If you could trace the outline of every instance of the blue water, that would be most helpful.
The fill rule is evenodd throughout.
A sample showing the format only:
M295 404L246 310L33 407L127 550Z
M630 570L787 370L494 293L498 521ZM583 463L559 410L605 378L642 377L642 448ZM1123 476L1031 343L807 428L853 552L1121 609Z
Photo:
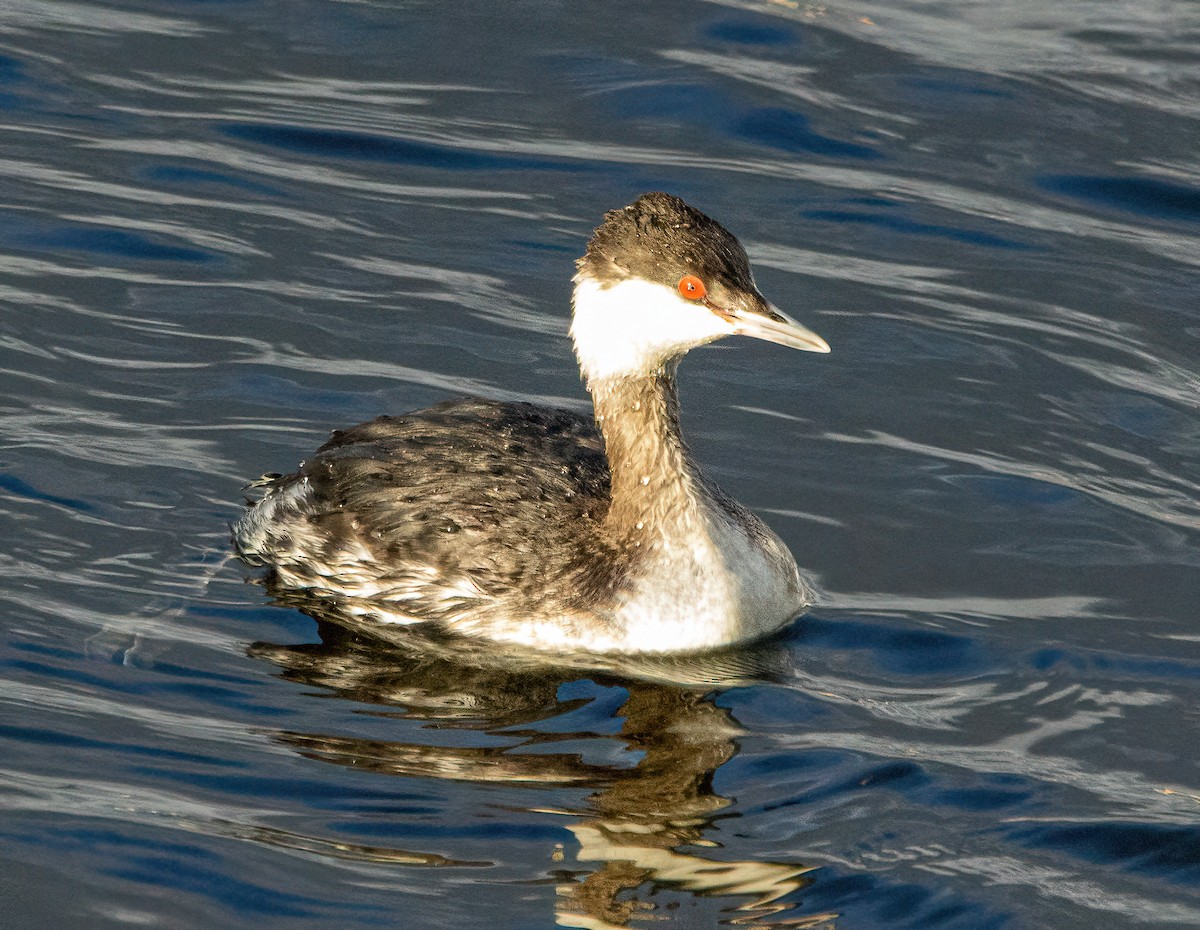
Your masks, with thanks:
M1200 147L1200 14L1191 3L828 5L782 2L440 5L21 0L0 13L0 526L0 926L19 928L627 927L1066 928L1200 926ZM226 550L247 480L293 467L335 427L468 393L587 408L566 334L572 264L602 213L654 188L681 194L743 237L765 294L831 342L827 358L735 341L691 356L682 371L687 438L710 474L776 528L822 593L812 612L772 644L688 660L538 661L406 634L382 642L309 604L275 605Z

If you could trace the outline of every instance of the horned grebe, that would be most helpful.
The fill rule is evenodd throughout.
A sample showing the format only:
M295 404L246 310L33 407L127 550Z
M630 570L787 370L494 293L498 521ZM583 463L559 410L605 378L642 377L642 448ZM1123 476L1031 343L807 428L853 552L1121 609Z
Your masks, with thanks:
M558 650L661 652L704 649L762 637L783 627L807 606L811 596L787 547L755 516L722 492L698 469L680 435L675 370L686 351L728 335L745 335L813 352L829 352L826 342L767 303L754 284L746 252L731 232L674 196L651 192L604 216L577 265L571 332L580 366L595 407L595 423L570 411L469 399L339 430L293 475L266 475L253 484L266 492L232 528L236 552L248 564L269 566L277 586L307 590L351 614L387 623L430 623L456 633Z

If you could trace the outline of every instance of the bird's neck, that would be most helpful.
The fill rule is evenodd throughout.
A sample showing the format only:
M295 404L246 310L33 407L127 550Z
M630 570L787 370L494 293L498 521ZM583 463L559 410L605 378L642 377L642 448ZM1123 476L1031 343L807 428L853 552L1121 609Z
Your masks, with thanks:
M592 381L588 384L595 406L596 422L604 438L611 475L611 505L606 521L609 531L622 538L640 540L695 528L694 522L701 517L699 502L700 476L681 437L676 377L677 360L672 360L658 369L635 374L625 374Z

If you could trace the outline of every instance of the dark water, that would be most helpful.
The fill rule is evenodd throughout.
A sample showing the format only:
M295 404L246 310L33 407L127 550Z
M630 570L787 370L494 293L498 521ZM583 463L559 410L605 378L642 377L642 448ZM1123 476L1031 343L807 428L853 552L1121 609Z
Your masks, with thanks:
M1200 13L1195 3L610 3L192 2L7 0L0 14L0 230L1 366L0 927L614 927L1060 928L1200 927ZM592 669L545 666L415 638L386 648L267 598L225 554L244 481L295 464L333 427L466 393L584 404L565 332L572 262L601 213L653 188L681 194L744 237L764 292L831 341L828 358L746 343L698 352L683 369L688 438L714 477L771 522L823 590L821 603L779 643L702 660Z

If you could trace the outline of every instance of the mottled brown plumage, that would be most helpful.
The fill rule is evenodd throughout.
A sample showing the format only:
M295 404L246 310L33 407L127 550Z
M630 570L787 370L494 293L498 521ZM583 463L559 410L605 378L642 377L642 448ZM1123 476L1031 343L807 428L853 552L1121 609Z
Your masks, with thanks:
M705 478L681 439L675 378L678 361L689 348L738 332L805 349L828 351L822 340L775 311L755 289L744 249L724 227L668 194L647 194L625 209L608 213L577 266L573 336L595 406L595 423L567 411L477 400L455 402L338 431L296 473L256 481L265 494L234 526L235 547L245 562L270 567L274 590L296 588L329 600L346 613L392 623L429 622L454 632L551 648L661 652L709 647L757 637L778 629L805 606L808 594L789 552L764 524ZM678 285L685 274L702 280L701 299L691 299Z

